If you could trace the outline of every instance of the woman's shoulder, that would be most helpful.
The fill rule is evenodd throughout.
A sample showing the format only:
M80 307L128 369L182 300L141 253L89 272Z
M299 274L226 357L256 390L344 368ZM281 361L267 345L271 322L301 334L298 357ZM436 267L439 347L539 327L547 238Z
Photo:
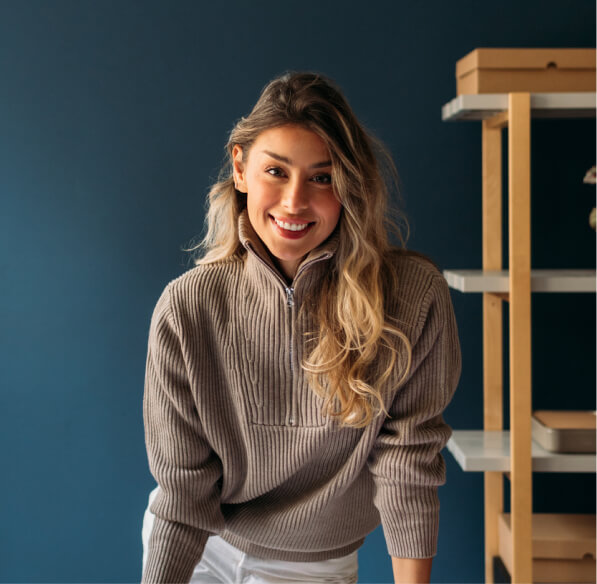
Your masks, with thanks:
M239 268L242 268L244 261L240 255L233 255L223 259L207 263L199 263L185 271L179 276L170 281L168 285L172 288L179 289L184 289L189 286L193 286L217 282L234 278Z
M222 298L230 289L234 289L238 284L239 278L242 274L244 262L242 256L234 255L224 259L208 263L201 263L189 269L170 281L166 286L163 294L167 294L174 307L182 308L186 305L191 304L197 308L197 301L201 304L207 302L211 303Z
M402 320L414 324L424 320L431 306L438 301L442 302L449 297L449 289L446 281L439 267L433 259L422 253L413 250L398 248L394 248L389 252L386 263L388 272L388 276L386 280L386 296L390 312L397 316Z
M418 279L430 279L438 277L443 279L443 275L437 263L429 256L414 250L403 248L391 248L387 256L387 265L397 278L401 280Z

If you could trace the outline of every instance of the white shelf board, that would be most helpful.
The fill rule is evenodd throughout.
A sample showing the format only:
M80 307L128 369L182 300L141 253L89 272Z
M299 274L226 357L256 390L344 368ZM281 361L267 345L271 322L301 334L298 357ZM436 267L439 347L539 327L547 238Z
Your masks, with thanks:
M569 92L567 93L531 93L531 117L574 118L595 117L596 99L596 92ZM498 94L475 94L461 95L456 97L442 107L442 121L468 120L482 120L508 110L508 94L503 92Z
M448 443L447 448L464 471L497 471L506 472L510 471L510 431L454 430ZM596 454L558 454L547 451L537 443L532 441L532 471L537 472L596 472Z
M588 293L596 291L596 270L531 270L531 292L581 292ZM449 286L462 292L482 292L509 293L509 270L492 271L488 270L470 270L466 269L456 270L443 270L444 276Z

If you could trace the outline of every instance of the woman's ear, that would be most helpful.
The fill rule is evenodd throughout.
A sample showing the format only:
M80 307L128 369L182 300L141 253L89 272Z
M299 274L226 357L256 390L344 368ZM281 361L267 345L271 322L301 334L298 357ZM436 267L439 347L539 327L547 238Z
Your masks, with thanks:
M237 144L235 144L232 150L233 168L233 175L235 187L239 192L247 193L247 190L245 176L245 170L243 160L243 150L241 146Z

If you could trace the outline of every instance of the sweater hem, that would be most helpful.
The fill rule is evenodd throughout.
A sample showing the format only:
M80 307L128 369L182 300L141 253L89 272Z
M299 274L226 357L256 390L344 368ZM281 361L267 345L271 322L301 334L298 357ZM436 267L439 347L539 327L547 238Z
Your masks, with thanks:
M223 531L218 535L228 543L245 553L263 559L302 562L312 562L339 558L348 555L361 547L366 538L362 538L348 545L341 547L328 550L321 550L303 551L274 549L265 547L249 541L239 536L228 531Z

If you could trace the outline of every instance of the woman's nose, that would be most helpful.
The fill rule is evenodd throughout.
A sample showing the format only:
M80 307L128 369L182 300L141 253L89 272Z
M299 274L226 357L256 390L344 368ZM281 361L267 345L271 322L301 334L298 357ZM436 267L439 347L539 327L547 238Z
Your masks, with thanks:
M307 199L304 187L300 183L299 181L289 181L284 191L282 203L283 207L290 213L295 214L303 210L307 207Z

